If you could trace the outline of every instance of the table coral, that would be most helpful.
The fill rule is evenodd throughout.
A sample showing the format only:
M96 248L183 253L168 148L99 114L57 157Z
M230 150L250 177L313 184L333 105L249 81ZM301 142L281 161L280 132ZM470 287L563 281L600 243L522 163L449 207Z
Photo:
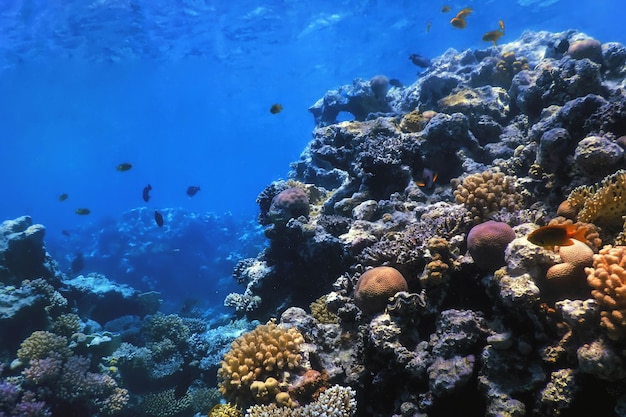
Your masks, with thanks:
M378 313L384 310L389 298L398 292L403 291L408 291L408 286L406 280L399 271L394 268L385 266L380 266L369 270L362 274L357 283L355 289L355 300L358 307L366 314L371 315Z
M455 200L459 203L463 204L467 209L471 211L475 223L477 224L487 219L489 215L497 212L503 209L510 212L515 212L520 210L523 206L524 199L516 185L516 177L506 176L501 172L487 171L470 175L462 180L456 179L452 181L452 185L455 189L454 194Z
M626 247L606 245L598 254L593 256L593 267L585 269L588 284L593 288L591 294L601 308L601 326L605 328L609 337L613 340L623 340L626 336L626 272L625 268L626 262Z
M289 374L298 368L302 361L301 346L304 341L302 334L295 327L285 328L272 322L258 326L253 330L242 335L231 344L231 349L224 356L218 371L219 389L223 396L229 401L243 407L259 402L264 403L270 401L264 396L260 398L255 398L252 387L256 382L256 388L259 388L258 383L267 384L267 379L271 377L278 381L285 381Z
M574 189L569 195L567 199L571 207L578 210L577 220L583 222L592 223L598 226L616 227L620 227L623 222L622 216L626 213L626 170L620 170L606 177L598 183L588 186L581 186Z

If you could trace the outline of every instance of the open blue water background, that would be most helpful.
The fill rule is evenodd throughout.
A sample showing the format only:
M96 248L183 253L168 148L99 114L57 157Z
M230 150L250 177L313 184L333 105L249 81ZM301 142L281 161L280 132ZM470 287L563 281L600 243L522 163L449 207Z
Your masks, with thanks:
M481 40L483 32L496 29L500 18L506 23L506 34L501 43L517 39L524 30L562 31L574 27L602 41L626 42L622 24L626 7L621 0L491 1L423 1L269 0L263 1L177 0L1 0L0 9L0 221L28 213L52 235L91 222L117 218L130 209L146 205L141 198L142 188L149 183L153 186L151 208L179 207L192 212L230 212L237 217L253 219L257 215L256 196L269 182L287 176L290 162L295 161L310 139L314 121L307 109L329 89L380 73L411 85L419 71L407 58L412 53L433 57L449 49L486 48L491 45ZM449 23L454 13L464 7L474 8L465 30L454 29ZM184 193L189 184L201 186L201 192L192 199ZM129 172L119 172L114 168L123 161L134 164ZM76 216L74 209L85 206L93 212L88 216ZM270 114L269 107L276 102L285 107L278 115ZM68 192L68 200L60 203L56 196ZM453 10L445 15L440 10L445 3Z

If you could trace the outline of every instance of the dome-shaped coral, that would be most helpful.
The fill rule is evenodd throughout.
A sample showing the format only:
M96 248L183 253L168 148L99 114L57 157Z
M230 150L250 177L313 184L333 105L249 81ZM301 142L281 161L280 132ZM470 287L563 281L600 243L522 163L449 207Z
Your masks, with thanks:
M371 315L382 312L387 304L389 298L401 291L408 291L408 286L406 281L402 274L394 268L386 266L380 266L369 270L362 274L357 283L355 289L355 301L358 307L365 313Z
M492 272L505 264L504 255L506 247L515 237L515 233L511 227L505 223L493 221L488 221L473 227L468 234L467 241L468 250L476 265L482 270Z
M292 187L284 190L277 194L272 200L268 215L273 219L274 223L286 223L292 218L297 218L300 216L308 217L310 212L309 199L305 190L299 187Z

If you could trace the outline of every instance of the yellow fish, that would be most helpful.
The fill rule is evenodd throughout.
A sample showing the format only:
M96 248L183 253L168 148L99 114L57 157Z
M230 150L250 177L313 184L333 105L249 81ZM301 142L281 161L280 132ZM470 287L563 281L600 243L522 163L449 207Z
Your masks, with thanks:
M527 237L528 241L536 245L545 247L560 246L568 246L575 243L570 239L575 239L582 242L586 241L587 228L583 227L577 227L572 224L558 224L556 225L548 225L539 228L530 233Z

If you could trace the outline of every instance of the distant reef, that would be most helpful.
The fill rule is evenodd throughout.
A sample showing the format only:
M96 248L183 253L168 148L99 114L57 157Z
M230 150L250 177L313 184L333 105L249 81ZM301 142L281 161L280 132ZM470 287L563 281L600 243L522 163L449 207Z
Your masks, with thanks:
M223 300L229 315L191 307L171 315L159 311L168 294L137 290L116 271L65 275L44 247L44 228L26 216L0 224L0 349L0 416L236 416L259 417L315 416L434 417L626 415L626 250L624 218L626 211L626 47L572 30L560 33L527 32L514 42L482 50L446 51L407 86L379 75L331 90L310 108L316 124L311 141L292 167L289 179L270 183L257 198L264 243L249 235L238 252L232 247L216 253L234 253L233 291ZM117 259L143 259L171 244L125 218L110 237L100 236L95 247L85 246L86 261L101 262L107 252ZM194 217L186 227L185 216L164 212L166 224L200 233L175 244L174 248L220 239L219 231L208 237ZM127 215L147 225L153 213L138 211ZM341 112L351 113L355 120L337 122ZM214 259L202 259L214 268Z

